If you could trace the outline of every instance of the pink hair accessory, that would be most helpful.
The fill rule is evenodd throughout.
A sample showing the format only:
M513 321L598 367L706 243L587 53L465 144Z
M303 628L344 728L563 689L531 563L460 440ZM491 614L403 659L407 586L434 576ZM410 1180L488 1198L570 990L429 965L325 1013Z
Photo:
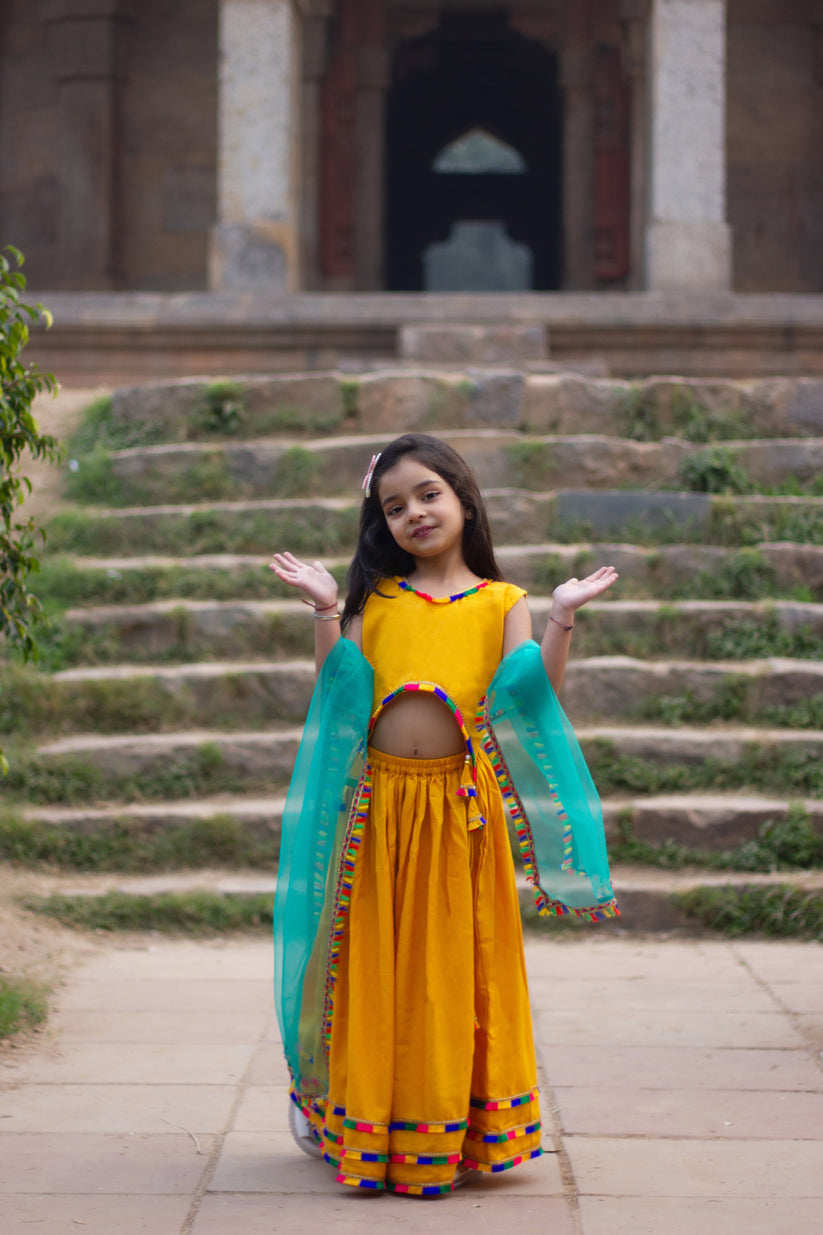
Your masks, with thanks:
M362 484L361 488L367 498L371 496L371 484L375 468L381 456L381 453L373 455Z

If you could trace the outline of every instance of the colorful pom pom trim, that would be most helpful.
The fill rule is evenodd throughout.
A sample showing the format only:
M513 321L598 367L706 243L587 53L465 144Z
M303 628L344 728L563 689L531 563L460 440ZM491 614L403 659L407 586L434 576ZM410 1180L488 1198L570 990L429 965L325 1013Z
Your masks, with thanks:
M398 586L404 591L411 593L430 603L437 604L449 604L471 596L488 586L490 580L483 580L478 584L462 592L456 593L446 597L434 597L416 589L402 577L397 577Z
M415 681L401 684L382 699L373 713L369 723L369 735L373 730L375 725L384 709L394 700L404 693L413 693L417 692L433 694L443 702L451 712L465 742L467 753L466 757L468 776L458 788L457 792L460 797L477 798L477 768L475 747L465 723L463 715L455 700L439 685L425 681ZM469 830L474 830L485 825L486 819L479 814L472 817Z
M541 885L531 826L516 790L501 750L494 736L486 702L486 698L480 703L475 720L475 726L507 805L516 830L526 881L532 884L539 916L572 916L593 922L619 916L620 912L615 898L593 906L577 908L551 898ZM528 732L534 744L539 747L541 766L559 820L564 826L562 841L563 857L560 869L567 872L573 869L572 860L573 842L572 825L560 799L545 749L533 729Z
M332 927L326 971L322 1028L322 1039L326 1056L329 1052L333 1012L333 1002L341 947L345 932L350 904L356 859L369 813L372 785L371 766L366 762L352 802L341 857L339 864Z

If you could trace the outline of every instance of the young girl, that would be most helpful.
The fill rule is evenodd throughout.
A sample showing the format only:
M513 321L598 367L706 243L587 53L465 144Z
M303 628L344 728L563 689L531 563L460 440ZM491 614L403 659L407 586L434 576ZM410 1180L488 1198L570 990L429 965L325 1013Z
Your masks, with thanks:
M336 581L320 562L307 564L287 552L275 554L272 569L314 608L318 681L285 811L275 914L276 1000L292 1081L290 1122L298 1144L335 1165L339 1183L424 1196L448 1192L471 1172L498 1172L540 1155L541 1127L518 895L504 811L504 794L516 823L526 871L543 912L575 912L595 919L615 912L596 795L577 746L553 694L561 686L576 610L611 586L618 576L611 566L557 586L542 645L531 642L531 621L523 590L501 581L480 489L469 467L453 449L430 435L406 433L373 459L366 476L358 542L341 615Z

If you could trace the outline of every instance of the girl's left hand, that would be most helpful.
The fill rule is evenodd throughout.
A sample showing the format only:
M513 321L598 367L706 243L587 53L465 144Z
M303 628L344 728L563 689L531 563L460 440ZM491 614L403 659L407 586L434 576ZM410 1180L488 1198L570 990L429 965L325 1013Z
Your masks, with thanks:
M583 579L572 578L555 588L552 595L554 607L566 613L571 614L584 605L607 590L620 577L613 566L605 566Z

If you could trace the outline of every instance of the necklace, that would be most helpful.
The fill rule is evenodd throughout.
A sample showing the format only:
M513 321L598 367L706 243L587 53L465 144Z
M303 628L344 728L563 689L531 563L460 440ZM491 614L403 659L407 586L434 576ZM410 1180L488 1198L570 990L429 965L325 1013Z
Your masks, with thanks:
M436 604L448 604L471 596L487 586L490 580L483 580L467 590L444 597L434 597L416 589L404 579L400 578L398 584L402 590L412 593L428 602Z

